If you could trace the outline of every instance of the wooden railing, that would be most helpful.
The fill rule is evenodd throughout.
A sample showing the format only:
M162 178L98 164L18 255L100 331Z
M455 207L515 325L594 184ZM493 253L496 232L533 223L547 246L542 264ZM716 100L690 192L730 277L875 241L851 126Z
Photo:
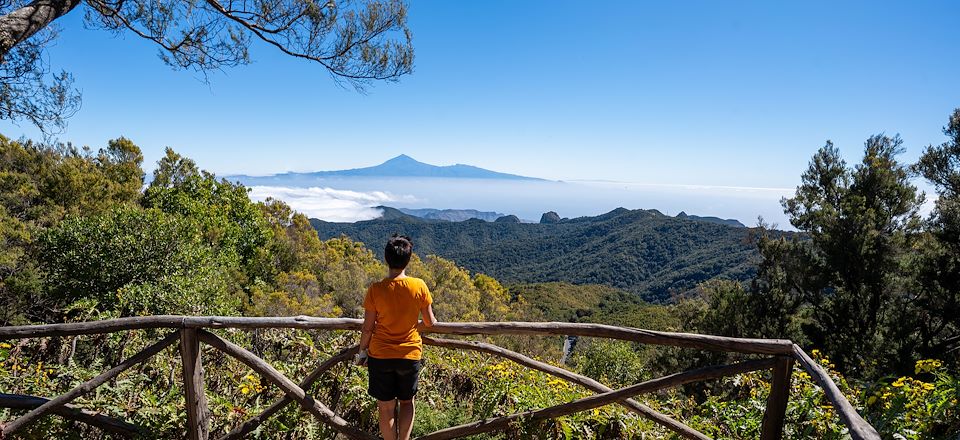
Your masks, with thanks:
M823 368L789 340L733 338L694 334L661 332L597 324L513 322L443 323L424 329L421 333L464 335L559 335L607 338L651 344L760 355L757 359L685 371L614 390L590 378L488 343L424 337L424 344L455 349L477 351L501 357L589 389L598 394L552 407L477 421L447 428L422 436L421 440L451 439L504 429L518 419L550 419L614 403L690 439L709 439L706 435L631 398L689 383L765 369L773 369L773 379L762 422L761 440L782 438L793 363L798 363L822 388L854 439L879 440L880 436L856 411ZM110 380L129 368L150 358L168 346L178 343L182 364L187 417L186 431L190 439L209 439L209 418L201 366L200 343L206 344L238 360L281 389L284 395L260 414L238 425L220 439L241 439L290 403L295 402L322 422L350 439L377 439L373 434L358 430L306 392L323 373L339 363L349 362L358 346L347 347L321 364L298 384L249 351L212 333L207 329L230 328L290 328L320 330L359 330L362 322L356 319L299 317L205 317L169 316L136 317L77 323L0 327L0 340L97 334L142 329L173 329L167 336L99 375L52 399L0 393L0 407L28 410L24 415L2 426L1 436L5 438L47 414L54 414L89 424L117 434L135 436L142 433L136 425L71 406L70 402Z

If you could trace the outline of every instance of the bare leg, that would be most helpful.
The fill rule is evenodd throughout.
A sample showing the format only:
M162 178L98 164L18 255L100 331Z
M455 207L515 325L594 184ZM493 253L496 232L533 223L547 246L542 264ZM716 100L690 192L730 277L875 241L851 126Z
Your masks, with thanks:
M415 414L415 409L413 399L409 400L399 400L399 415L398 419L399 431L399 440L409 440L411 435L413 421Z
M377 402L379 413L379 425L384 440L397 440L397 426L395 422L396 400L386 401L378 401Z

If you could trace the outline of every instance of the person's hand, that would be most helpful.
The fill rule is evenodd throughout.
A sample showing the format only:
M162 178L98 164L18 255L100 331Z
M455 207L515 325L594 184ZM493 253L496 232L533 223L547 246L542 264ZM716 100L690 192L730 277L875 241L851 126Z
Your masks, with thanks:
M366 366L368 357L367 350L360 350L354 357L353 364L359 366Z

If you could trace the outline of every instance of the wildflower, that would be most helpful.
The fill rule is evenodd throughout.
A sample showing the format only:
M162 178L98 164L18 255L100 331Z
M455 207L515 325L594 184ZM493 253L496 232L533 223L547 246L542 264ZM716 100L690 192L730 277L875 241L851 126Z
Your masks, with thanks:
M919 374L922 372L931 372L941 367L943 362L935 359L924 359L922 360L918 360L915 365L915 374Z
M905 377L901 377L892 383L891 385L898 388L904 386L906 381L908 380L908 378L904 376Z
M922 389L926 391L930 391L934 389L935 388L934 384L930 383L923 383L922 385Z
M12 348L11 344L7 343L0 343L0 348L5 349L7 349Z
M247 395L245 394L249 394L250 390L250 388L246 386L242 386L240 390L242 394Z

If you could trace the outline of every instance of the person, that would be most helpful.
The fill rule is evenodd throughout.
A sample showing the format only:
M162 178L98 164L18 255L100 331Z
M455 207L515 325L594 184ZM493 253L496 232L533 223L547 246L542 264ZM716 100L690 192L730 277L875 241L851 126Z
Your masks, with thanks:
M432 307L432 297L424 281L418 278L407 276L405 270L412 256L413 244L409 237L394 234L387 243L383 254L390 270L387 277L369 287L364 300L365 313L358 353L355 360L358 365L367 365L369 375L368 394L377 399L380 429L384 440L409 440L414 418L414 397L418 388L419 373L421 368L422 342L417 329L419 325L434 326L436 320Z

